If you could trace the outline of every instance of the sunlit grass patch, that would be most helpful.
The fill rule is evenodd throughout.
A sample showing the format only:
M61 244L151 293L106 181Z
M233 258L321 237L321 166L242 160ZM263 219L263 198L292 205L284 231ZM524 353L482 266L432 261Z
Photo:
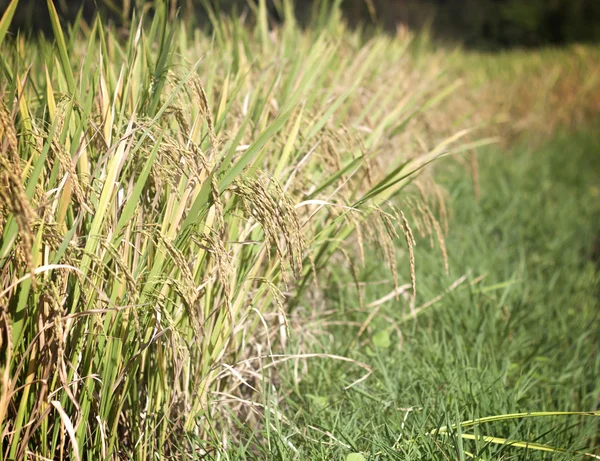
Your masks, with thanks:
M320 319L308 309L289 321L296 329L289 347L293 352L342 354L372 368L369 379L348 390L342 386L360 376L360 372L342 363L322 361L286 367L281 388L290 389L278 411L295 417L283 435L305 459L343 459L351 453L359 453L367 459L479 459L555 460L594 459L599 455L598 429L599 355L598 291L600 276L594 245L600 230L597 182L600 165L595 131L561 134L543 146L529 151L526 138L509 152L499 148L480 150L481 195L476 199L470 179L460 165L449 163L437 170L438 183L447 187L449 197L447 205L453 216L447 236L449 274L445 274L438 251L429 249L428 238L416 235L417 277L419 281L416 316L411 316L410 298L390 296L384 282L388 277L375 256L368 260L359 280L365 288L363 309L357 304L352 278L342 271L331 278ZM293 459L298 454L280 442L280 459Z

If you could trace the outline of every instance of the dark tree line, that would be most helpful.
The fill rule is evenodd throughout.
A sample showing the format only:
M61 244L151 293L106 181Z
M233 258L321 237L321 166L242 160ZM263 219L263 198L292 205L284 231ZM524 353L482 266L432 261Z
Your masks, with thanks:
M473 47L493 49L515 46L535 46L549 44L564 44L570 42L600 41L600 0L344 0L342 4L347 18L353 24L378 25L393 32L398 24L405 24L411 27L431 26L433 34L441 38L457 40ZM91 19L98 9L111 20L125 23L134 4L149 3L142 0L53 0L65 22L73 19L82 6L85 19ZM49 30L46 0L21 0L14 22L15 27L29 32ZM186 13L185 18L193 18L197 24L206 24L206 15L199 0L166 0L176 10L181 7ZM315 2L328 0L295 0L298 17L307 17L307 12ZM226 10L235 7L239 10L244 8L247 0L219 0L221 7ZM267 0L274 20L278 17L277 0ZM0 11L4 10L10 0L0 0Z
M573 42L600 41L600 0L373 0L380 18L388 28L400 21L416 28L431 21L434 34L443 37L454 38L474 47L501 48L516 46L536 46L550 44L562 44ZM365 15L365 8L361 6L353 6L358 9ZM351 0L357 4L361 1Z

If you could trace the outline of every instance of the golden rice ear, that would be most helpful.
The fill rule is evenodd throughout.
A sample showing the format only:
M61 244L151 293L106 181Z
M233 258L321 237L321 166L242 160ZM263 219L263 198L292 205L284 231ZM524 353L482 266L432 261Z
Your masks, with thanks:
M14 218L19 228L19 234L17 240L16 253L30 273L33 281L35 281L34 274L33 248L34 242L33 224L37 221L38 217L27 196L23 184L21 162L18 152L17 133L9 112L3 101L0 98L0 195L1 203Z
M261 226L265 235L265 240L270 242L274 248L281 264L281 276L287 288L288 284L287 268L291 269L294 277L300 278L303 272L302 263L305 247L304 237L301 229L298 215L290 200L274 178L269 178L274 191L268 191L268 186L258 178L239 178L234 181L232 190L241 200L243 208L247 216L255 219Z
M199 78L193 78L193 86L196 92L196 94L200 102L200 106L203 114L206 120L208 126L208 130L212 145L215 146L217 143L217 136L215 130L213 118L210 109L207 97L204 88L201 83Z
M402 226L403 232L409 253L409 258L410 272L411 282L413 294L413 299L415 299L417 294L416 281L415 260L414 251L414 247L416 244L412 230L403 212L400 210L400 216L402 220Z
M0 94L0 145L3 153L6 152L11 156L13 161L17 158L18 154L17 135L10 113L3 100L4 94ZM19 167L20 172L20 164Z
M215 130L214 122L205 91L201 81L199 77L195 75L187 79L188 84L183 86L183 91L178 91L174 96L173 101L165 114L172 113L181 129L181 134L187 142L192 142L195 138L200 145L202 140L198 140L195 136L197 127L191 130L189 122L186 118L184 108L189 105L189 101L197 104L199 108L199 115L203 117L206 122L209 139L213 148L217 146L218 140ZM168 71L167 81L173 89L182 86L182 79L173 71ZM188 102L184 97L187 95Z
M365 266L365 260L364 245L362 228L361 221L356 217L354 213L351 212L346 215L351 222L355 229L356 235L356 240L358 247L360 260L363 267Z
M449 230L449 223L448 210L446 204L446 198L444 194L444 189L435 183L434 187L434 191L436 195L438 203L438 211L440 216L440 220L441 224L444 234L447 234Z
M347 250L340 246L339 250L343 255L347 262L349 268L357 291L359 303L360 308L363 309L364 307L363 295L359 277L356 266L353 262L352 258Z
M415 226L419 236L424 239L426 235L426 229L422 217L422 215L417 205L417 202L407 197L404 201L409 210L412 217L412 221Z
M216 264L217 273L219 280L223 287L223 291L227 304L231 302L232 291L231 284L229 280L234 272L230 255L226 249L224 240L222 239L218 230L209 230L203 234L198 236L192 236L192 238L197 245L207 251L213 257Z
M56 107L56 133L51 142L51 148L55 158L58 160L60 174L67 177L69 190L72 190L79 206L88 213L93 213L93 209L88 205L87 193L77 171L71 155L58 138L65 128L65 119L69 101L67 98L63 98Z
M218 229L222 229L225 227L223 213L224 213L223 206L221 201L218 183L216 175L212 174L211 177L211 192L214 204L213 205L215 212L218 228Z
M276 178L269 176L270 183L274 189L280 207L283 212L284 218L288 221L291 238L288 239L288 253L291 257L291 264L296 278L301 278L303 273L303 259L306 247L306 243L300 222L299 216L290 196L283 190Z
M378 211L377 215L383 225L383 232L381 232L381 236L383 244L384 254L386 261L391 269L395 289L397 293L399 288L398 273L397 269L396 256L394 241L398 238L398 234L392 221L392 216L378 208L377 211Z

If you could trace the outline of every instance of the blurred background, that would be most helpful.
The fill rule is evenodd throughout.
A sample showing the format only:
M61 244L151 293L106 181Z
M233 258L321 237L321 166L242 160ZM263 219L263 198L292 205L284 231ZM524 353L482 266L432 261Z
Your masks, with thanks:
M531 47L600 41L600 0L345 0L340 3L347 19L353 26L364 25L371 28L382 28L392 33L404 26L414 29L428 28L436 39L460 43L470 48L485 50L496 50L514 47ZM98 11L112 21L125 23L138 0L53 0L65 23L74 20L81 9L84 18L88 20ZM49 30L46 2L42 0L21 0L13 25L13 31L42 32ZM170 2L172 15L183 9L185 18L200 26L207 26L208 22L202 0L166 0ZM325 5L333 2L322 0L296 0L296 13L300 21L306 20L316 2ZM241 12L248 8L248 0L209 0L213 5L217 5L226 10L236 9ZM273 21L277 21L280 13L280 0L267 0ZM10 0L0 0L0 12L6 8Z

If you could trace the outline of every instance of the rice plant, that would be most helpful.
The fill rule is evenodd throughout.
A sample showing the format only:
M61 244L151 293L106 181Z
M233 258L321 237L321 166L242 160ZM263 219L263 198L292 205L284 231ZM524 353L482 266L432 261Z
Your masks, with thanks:
M433 52L427 61L412 58L410 37L364 39L359 31L348 31L335 7L312 28L303 30L294 23L291 2L284 2L285 20L280 27L269 24L264 0L259 3L247 25L242 17L224 17L207 3L214 27L212 34L171 22L167 2L157 2L153 18L134 16L128 33L106 26L98 18L89 25L80 20L63 31L52 0L47 0L54 36L48 39L6 35L19 0L12 0L0 23L0 293L1 321L0 407L1 459L139 459L198 456L225 449L221 428L228 422L214 395L246 396L261 388L260 364L272 360L273 349L286 341L285 312L309 290L316 292L331 260L342 262L357 240L359 248L396 237L408 225L399 211L387 205L428 163L450 151L466 131L445 139L421 136L420 118L454 86L445 76L442 58ZM387 262L397 277L393 246L388 244ZM349 256L348 270L361 258Z

